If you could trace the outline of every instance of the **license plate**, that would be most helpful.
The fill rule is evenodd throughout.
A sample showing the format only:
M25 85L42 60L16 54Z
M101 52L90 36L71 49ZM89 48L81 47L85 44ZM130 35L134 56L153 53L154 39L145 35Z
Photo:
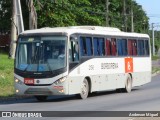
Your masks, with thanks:
M24 84L34 84L34 79L29 78L25 78L24 80Z

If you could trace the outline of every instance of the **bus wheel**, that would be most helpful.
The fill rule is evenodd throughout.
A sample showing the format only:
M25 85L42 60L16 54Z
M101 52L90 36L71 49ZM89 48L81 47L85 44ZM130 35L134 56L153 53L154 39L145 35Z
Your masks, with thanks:
M81 99L86 99L88 96L89 91L89 87L87 79L85 78L81 86L81 90L79 96Z
M132 80L130 75L129 74L126 80L124 92L130 93L132 89Z
M47 97L48 96L35 96L35 98L39 101L46 101Z

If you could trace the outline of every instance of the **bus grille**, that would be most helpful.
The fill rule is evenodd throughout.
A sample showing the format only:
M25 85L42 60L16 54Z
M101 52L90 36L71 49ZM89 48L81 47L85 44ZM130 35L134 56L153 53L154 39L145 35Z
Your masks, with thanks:
M25 94L34 95L52 95L53 94L52 91L51 91L47 88L30 88L26 90L25 93Z

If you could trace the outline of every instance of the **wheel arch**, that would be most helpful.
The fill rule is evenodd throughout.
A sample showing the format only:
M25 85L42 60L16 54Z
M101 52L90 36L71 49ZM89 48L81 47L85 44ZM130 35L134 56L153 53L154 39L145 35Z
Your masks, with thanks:
M91 83L91 77L87 76L84 78L87 80L89 87L89 93L91 93L92 84Z
M132 73L128 73L128 75L130 75L132 81L133 78Z
M133 87L133 77L132 73L128 73L128 74L131 78L132 85Z
M123 90L124 92L129 93L132 91L132 83L133 85L132 74L130 73L128 73L126 79L125 84L125 88ZM131 81L128 81L128 77L130 80Z

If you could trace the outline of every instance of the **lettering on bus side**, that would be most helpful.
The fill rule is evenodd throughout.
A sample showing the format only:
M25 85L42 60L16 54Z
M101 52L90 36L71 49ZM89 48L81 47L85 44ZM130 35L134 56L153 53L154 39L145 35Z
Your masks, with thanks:
M94 70L94 65L89 65L89 70Z
M118 67L118 63L101 63L101 69L117 69Z

